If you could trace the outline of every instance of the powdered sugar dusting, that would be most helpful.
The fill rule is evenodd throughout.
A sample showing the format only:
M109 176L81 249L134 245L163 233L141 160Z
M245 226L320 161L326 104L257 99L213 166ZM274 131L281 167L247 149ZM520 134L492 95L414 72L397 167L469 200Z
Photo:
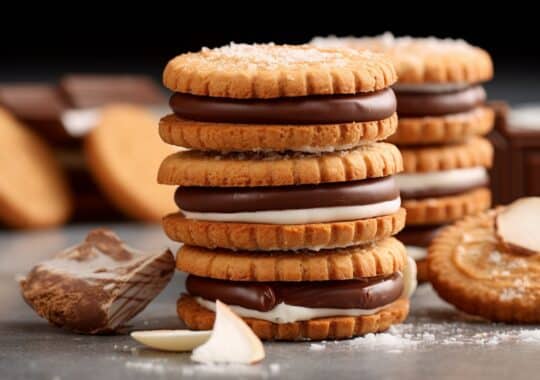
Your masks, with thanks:
M259 70L273 70L284 67L299 68L308 65L317 65L327 67L345 67L355 64L354 60L371 59L380 55L369 51L358 52L352 49L342 48L338 49L332 48L322 48L311 45L277 45L273 43L259 44L242 44L231 42L230 44L217 48L202 48L200 55L194 54L184 56L185 62L191 64L198 62L205 65L209 64L213 67L220 67L225 70L231 67L244 69L249 72L255 72ZM201 55L204 60L200 60Z
M464 51L470 50L474 47L462 39L440 38L431 36L422 38L407 36L396 37L390 32L386 32L380 36L366 37L355 37L351 36L343 37L337 37L333 35L326 37L315 37L310 43L316 46L323 47L335 46L352 47L360 47L401 50L406 51L416 47L433 52L446 52L450 49Z
M311 343L309 349L313 351L321 351L326 349L326 346L323 344L315 343Z

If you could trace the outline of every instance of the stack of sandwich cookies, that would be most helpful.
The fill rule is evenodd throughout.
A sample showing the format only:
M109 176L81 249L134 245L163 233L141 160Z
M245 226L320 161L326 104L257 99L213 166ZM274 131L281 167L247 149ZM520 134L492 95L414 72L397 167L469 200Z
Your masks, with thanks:
M399 119L398 129L388 140L399 146L404 158L404 172L397 177L404 206L407 211L407 226L398 237L407 245L408 253L419 262L418 274L421 280L427 279L425 260L428 245L444 223L452 222L465 216L489 208L490 202L490 192L486 187L489 181L486 168L491 167L493 150L489 142L479 136L485 135L492 129L494 121L494 111L485 105L486 93L480 84L492 78L493 72L492 62L488 53L461 40L401 37L397 38L388 33L378 37L358 38L317 38L312 42L316 45L345 45L359 50L370 49L388 54L395 66L400 81L392 87L396 94Z
M174 113L162 119L159 133L165 142L194 149L173 154L162 163L158 176L159 183L178 186L174 197L180 212L164 217L164 230L171 239L185 243L177 255L177 268L188 273L187 292L178 302L178 315L193 329L211 329L214 318L215 300L220 300L230 305L262 338L282 340L344 338L387 329L391 324L402 322L408 312L408 297L414 287L414 264L409 265L404 246L391 236L403 229L405 219L394 175L402 170L402 157L392 144L378 142L394 132L397 124L395 98L389 86L395 82L395 73L389 61L381 55L344 49L320 49L307 46L279 46L271 45L233 45L179 56L169 62L164 74L165 85L174 92L170 102Z

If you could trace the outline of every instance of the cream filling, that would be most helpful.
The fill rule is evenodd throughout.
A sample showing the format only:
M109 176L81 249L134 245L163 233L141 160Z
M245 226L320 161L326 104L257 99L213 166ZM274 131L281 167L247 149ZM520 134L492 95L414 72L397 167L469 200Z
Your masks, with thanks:
M417 261L425 259L427 256L427 249L424 247L413 246L407 245L406 248L408 256L414 260Z
M428 82L424 83L403 83L395 84L392 88L397 92L410 92L433 93L439 93L463 90L471 86L471 84L463 82L445 83L439 83ZM399 99L399 94L397 94L397 95Z
M422 173L404 173L396 175L395 179L398 186L403 192L413 192L422 190L427 188L435 190L450 190L459 189L466 186L484 182L488 180L487 170L483 167L474 167L472 168L459 169Z
M289 323L320 318L336 316L359 316L375 314L387 306L384 306L372 309L349 309L327 308L311 308L280 303L274 309L264 312L233 305L228 305L232 310L241 317L261 319L275 323ZM408 258L408 264L403 271L404 289L401 297L408 298L413 294L417 286L416 273L416 263L410 258ZM197 303L206 308L215 312L216 308L215 302L204 299L200 297L194 297Z
M370 218L391 214L397 212L400 208L401 204L401 200L399 197L392 200L366 205L349 206L327 207L303 209L275 210L248 212L226 213L180 211L188 218L191 219L224 222L237 222L271 224L284 224L284 225L317 223L352 220Z

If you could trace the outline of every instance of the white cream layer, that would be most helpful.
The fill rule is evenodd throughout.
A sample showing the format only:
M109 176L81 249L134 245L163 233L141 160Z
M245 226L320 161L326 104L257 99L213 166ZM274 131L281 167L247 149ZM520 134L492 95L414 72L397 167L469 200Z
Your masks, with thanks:
M376 313L385 308L387 306L371 309L348 309L326 308L312 308L290 305L284 303L280 303L272 310L264 312L233 305L228 305L232 310L241 317L254 318L269 321L275 323L290 323L294 322L334 316L356 316L371 315ZM414 292L417 286L416 273L416 263L410 258L408 258L408 264L403 272L404 289L402 295L403 298L409 298ZM215 302L204 299L200 297L195 297L195 300L202 306L215 312L216 307Z
M451 83L431 83L427 82L425 83L421 83L415 84L407 83L395 84L392 88L397 92L407 92L436 93L440 93L461 90L468 88L471 84L463 82ZM399 94L397 94L397 95L399 99Z
M474 167L472 168L459 169L421 173L404 173L394 176L399 189L405 192L411 192L418 191L429 188L435 190L448 190L459 189L465 186L481 183L488 180L487 170L483 167Z
M413 246L407 245L406 248L408 256L414 260L417 261L425 259L427 256L427 249L424 247Z
M222 213L195 212L180 210L187 218L191 219L224 222L236 222L291 225L294 224L303 224L353 220L377 217L394 213L400 209L401 201L399 197L393 200L366 205L352 206L326 207L303 209L275 210L250 212Z

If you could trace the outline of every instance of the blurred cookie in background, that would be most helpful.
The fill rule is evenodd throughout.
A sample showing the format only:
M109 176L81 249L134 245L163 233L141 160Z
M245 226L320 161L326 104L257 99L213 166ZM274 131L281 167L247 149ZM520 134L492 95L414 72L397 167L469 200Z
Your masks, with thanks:
M0 223L14 228L39 228L55 226L63 223L70 217L72 210L72 200L67 180L59 164L50 148L41 137L21 124L6 111L0 108L0 174Z
M61 78L58 84L29 83L0 85L0 105L6 108L19 120L23 121L27 126L40 135L49 143L61 167L68 177L70 187L74 195L75 207L72 217L74 221L103 220L121 220L126 214L121 212L122 208L111 202L98 185L89 169L82 148L84 136L99 123L102 107L115 102L122 102L136 104L152 109L164 106L167 102L158 85L149 77L140 75L78 74L69 74ZM140 132L134 128L130 136L135 136Z
M156 174L161 162L167 156L179 149L162 143L157 133L158 117L146 108L138 106L117 104L109 106L102 110L99 124L85 136L84 149L89 168L101 189L111 201L117 207L126 215L136 219L147 221L160 221L163 215L177 210L173 200L174 188L157 185Z

